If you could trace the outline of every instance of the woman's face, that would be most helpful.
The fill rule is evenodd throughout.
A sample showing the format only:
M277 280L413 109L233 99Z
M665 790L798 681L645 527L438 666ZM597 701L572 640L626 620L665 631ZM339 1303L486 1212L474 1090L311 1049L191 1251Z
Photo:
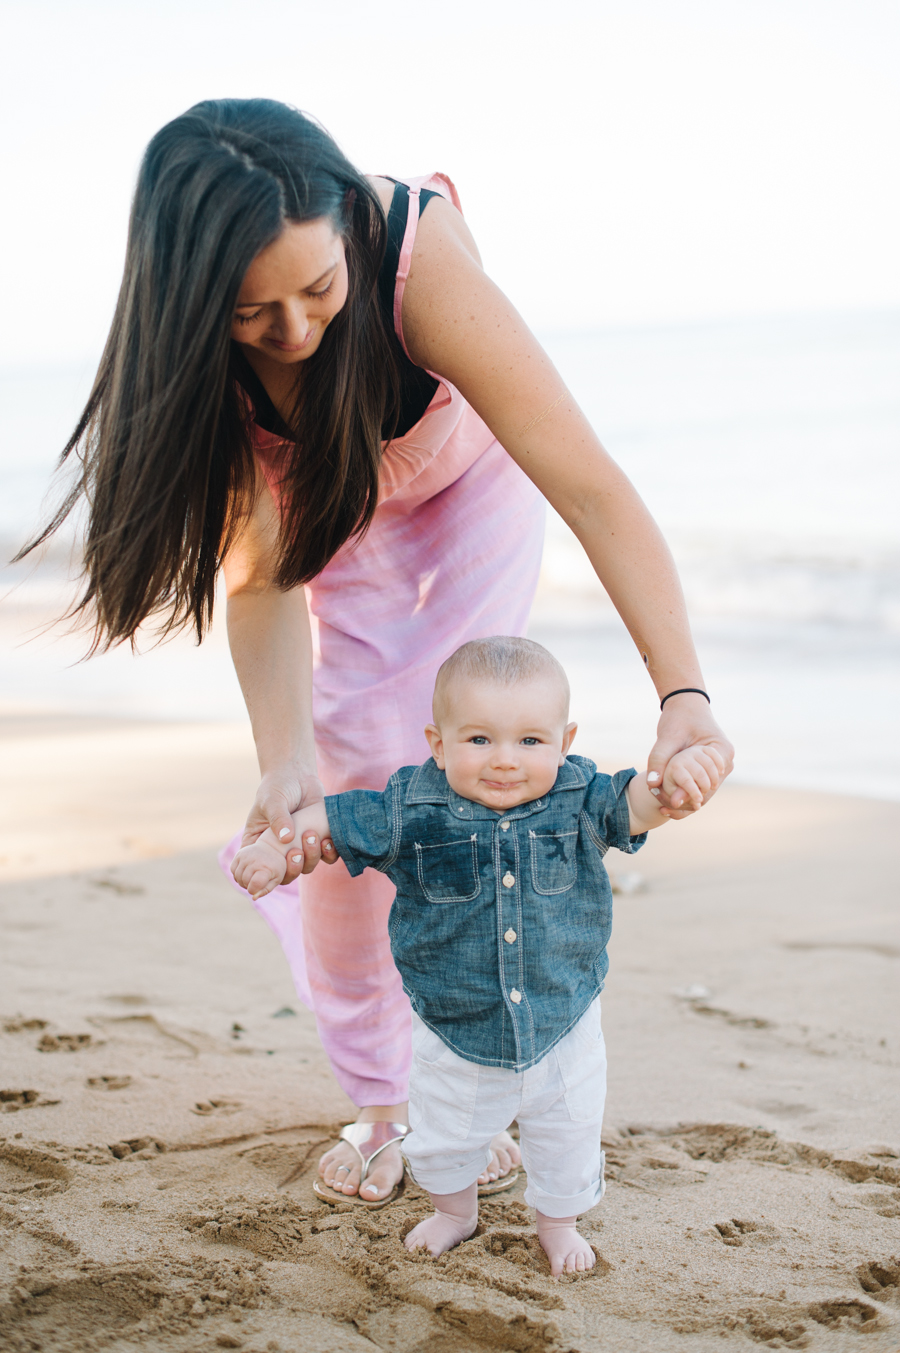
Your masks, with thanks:
M289 365L307 359L318 349L326 328L345 303L348 292L347 267L343 241L327 217L298 224L288 222L277 239L259 253L248 268L240 290L232 326L232 338L247 348L253 348L275 363Z

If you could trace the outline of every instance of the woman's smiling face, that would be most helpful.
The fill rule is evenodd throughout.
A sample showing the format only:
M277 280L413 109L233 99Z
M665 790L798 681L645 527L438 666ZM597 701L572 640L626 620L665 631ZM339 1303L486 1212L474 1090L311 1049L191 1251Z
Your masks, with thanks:
M279 237L257 255L244 276L235 310L231 335L236 342L281 365L290 365L310 357L318 349L327 326L347 301L348 277L344 243L328 217L301 223L287 222Z

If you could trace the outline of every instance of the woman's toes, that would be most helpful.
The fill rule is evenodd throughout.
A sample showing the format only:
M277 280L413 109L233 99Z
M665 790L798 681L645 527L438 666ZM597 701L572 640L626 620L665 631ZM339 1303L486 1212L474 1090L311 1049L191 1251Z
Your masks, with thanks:
M387 1164L373 1169L359 1189L360 1196L373 1200L387 1195L399 1181L397 1171Z
M335 1187L337 1191L341 1191L348 1195L354 1194L358 1191L361 1171L359 1165L351 1167L349 1171L345 1169L339 1169L336 1175Z

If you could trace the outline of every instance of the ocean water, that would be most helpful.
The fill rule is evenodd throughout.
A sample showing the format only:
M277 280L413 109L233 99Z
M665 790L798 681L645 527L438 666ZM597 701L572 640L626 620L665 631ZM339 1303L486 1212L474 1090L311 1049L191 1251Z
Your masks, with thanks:
M900 311L764 319L675 327L542 336L551 355L606 445L631 477L663 527L679 564L707 679L719 716L738 746L737 775L747 781L900 798ZM220 628L200 652L184 638L139 658L123 651L74 667L80 648L74 639L37 637L23 644L27 624L62 595L60 570L52 561L36 572L6 568L0 607L0 710L103 712L149 718L242 718L242 705ZM541 586L531 632L557 652L571 674L581 749L605 759L639 762L652 740L657 704L630 641L572 534L551 511ZM6 559L37 519L53 465L90 387L91 365L56 370L0 372L0 538Z

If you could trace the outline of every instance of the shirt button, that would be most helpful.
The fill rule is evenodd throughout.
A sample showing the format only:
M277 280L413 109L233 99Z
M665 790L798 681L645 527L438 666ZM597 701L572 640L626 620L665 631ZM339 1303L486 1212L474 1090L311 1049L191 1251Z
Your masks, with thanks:
M512 888L515 884L515 878L509 871L503 876L502 881L503 885L507 888Z
M510 827L510 823L508 820L500 821L500 828L504 831L508 831Z
M510 998L513 1003L518 1004L522 1001L522 994L515 988L510 991Z
M509 944L515 943L517 935L514 929L510 928L504 933L504 940Z

